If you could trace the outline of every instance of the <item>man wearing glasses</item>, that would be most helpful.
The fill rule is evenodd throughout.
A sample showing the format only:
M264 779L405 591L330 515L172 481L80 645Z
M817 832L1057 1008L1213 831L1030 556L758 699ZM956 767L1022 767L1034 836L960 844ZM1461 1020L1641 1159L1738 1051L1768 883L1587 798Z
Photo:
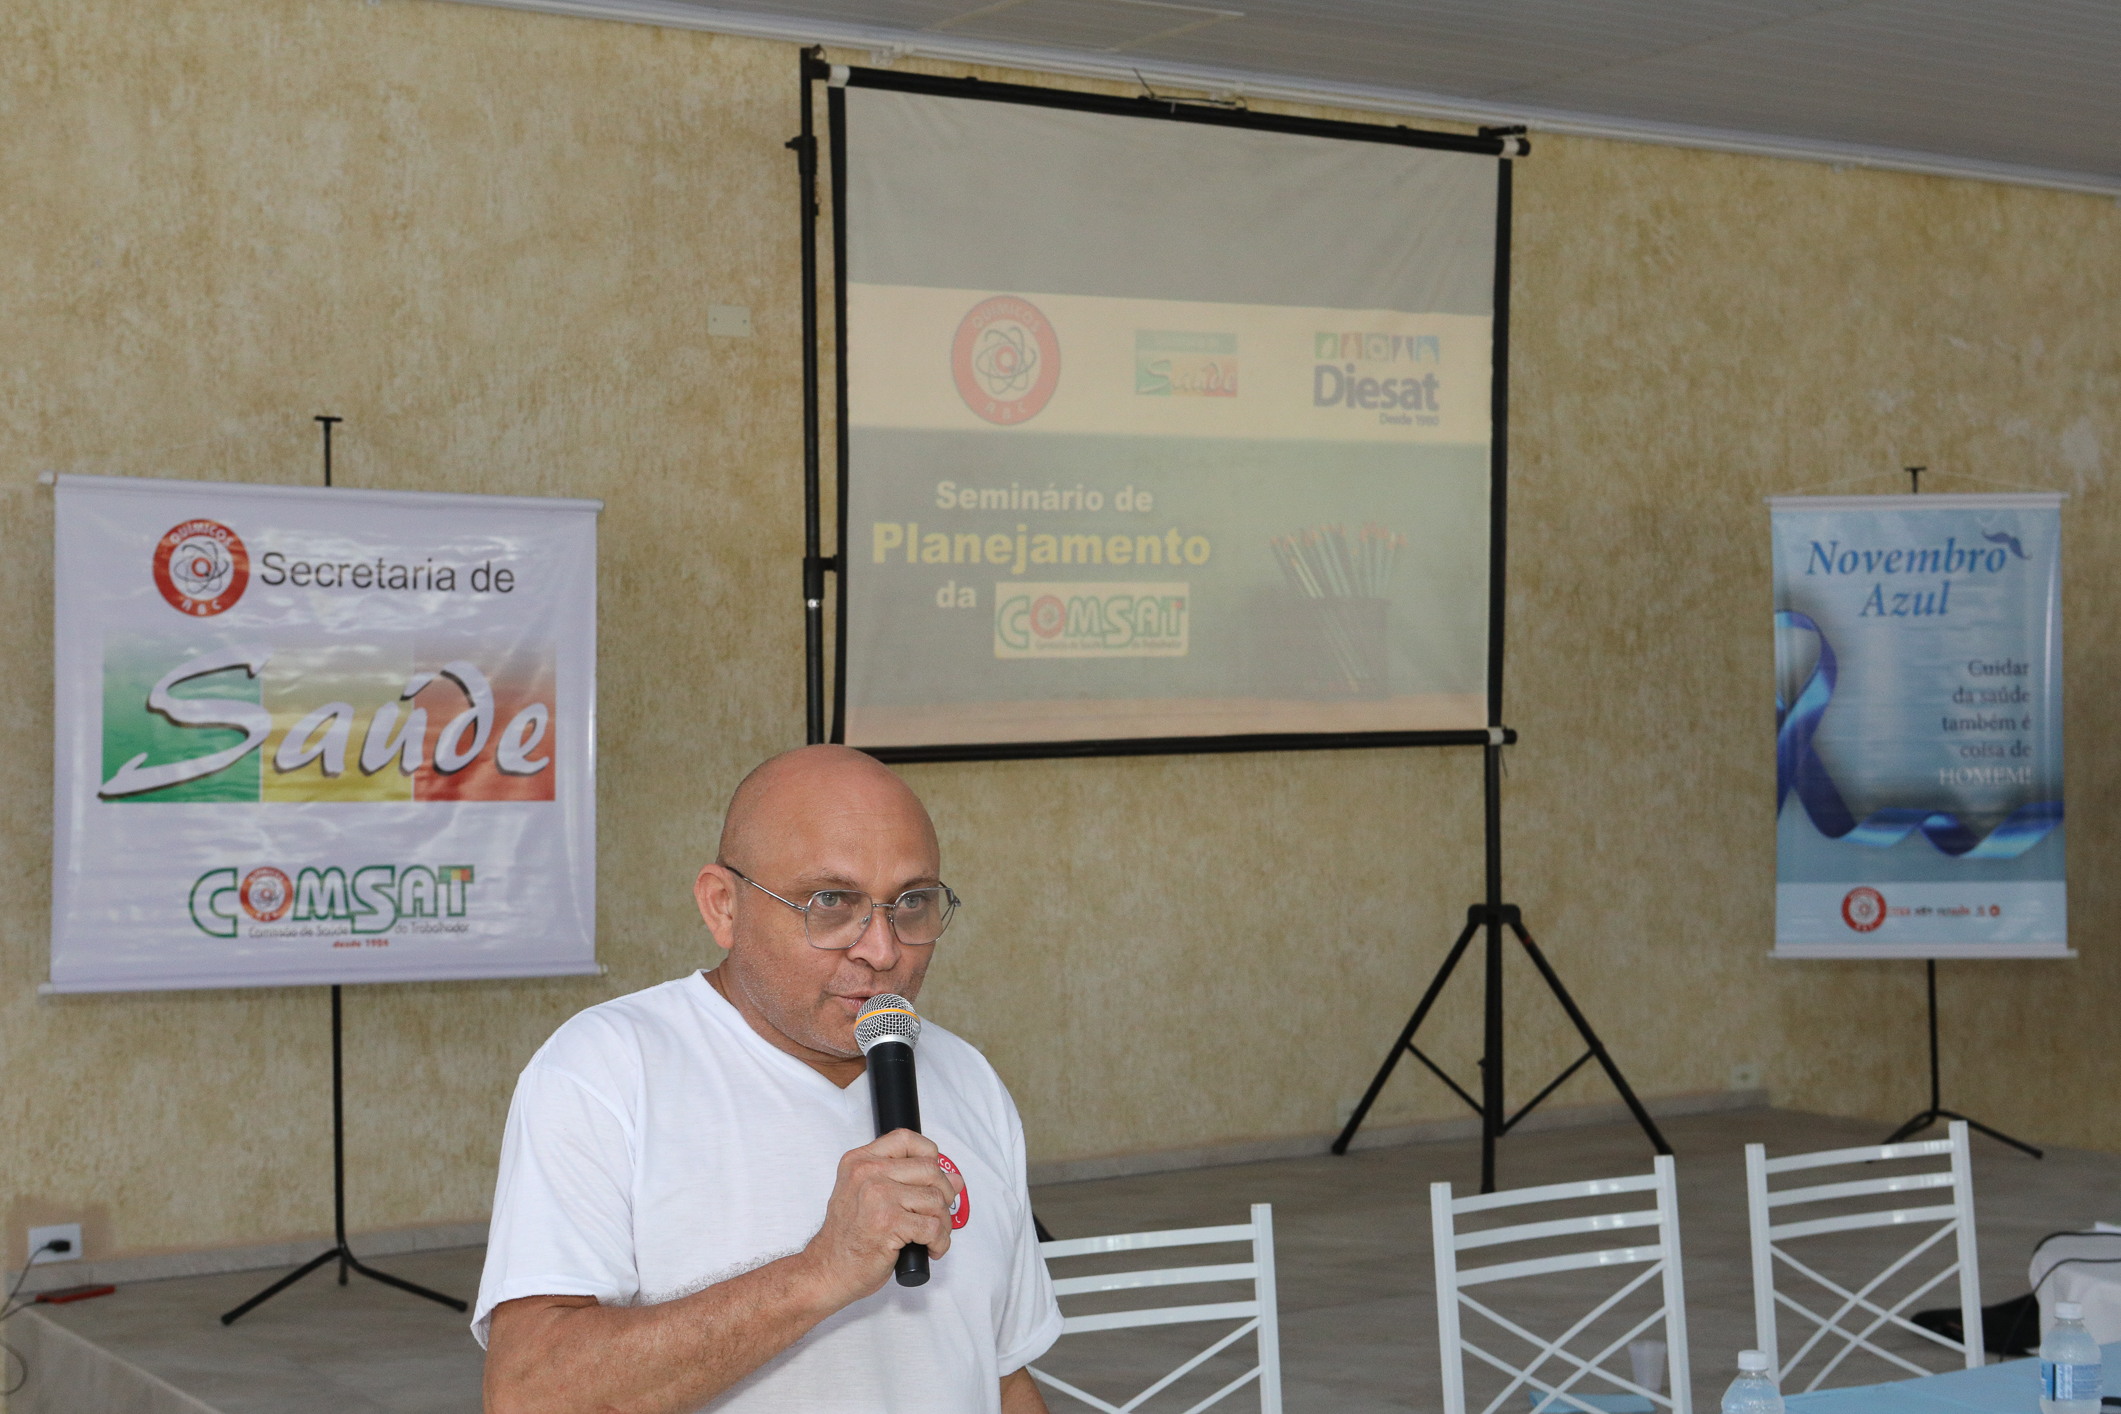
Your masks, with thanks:
M1058 1337L1061 1321L1030 1218L1021 1123L1000 1080L971 1045L929 1023L919 1046L922 1129L876 1137L854 1021L867 998L889 992L914 1000L959 899L941 879L935 831L918 798L880 763L844 747L813 746L768 760L732 797L716 859L699 873L694 897L725 958L719 966L591 1008L565 1023L522 1072L508 1118L474 1332L488 1347L484 1401L490 1414L567 1410L827 1414L897 1411L1045 1414L1026 1366ZM909 1289L889 1281L900 1247L926 1243L935 1262L929 1283Z

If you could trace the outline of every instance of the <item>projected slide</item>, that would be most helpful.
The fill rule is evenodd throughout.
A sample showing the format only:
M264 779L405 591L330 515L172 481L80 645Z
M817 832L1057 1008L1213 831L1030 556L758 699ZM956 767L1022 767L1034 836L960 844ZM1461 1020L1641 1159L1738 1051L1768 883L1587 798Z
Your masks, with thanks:
M880 747L1461 730L1487 724L1493 302L1498 162L1492 157L1360 141L855 87L845 94L849 481L844 512L847 590L843 733L851 745Z

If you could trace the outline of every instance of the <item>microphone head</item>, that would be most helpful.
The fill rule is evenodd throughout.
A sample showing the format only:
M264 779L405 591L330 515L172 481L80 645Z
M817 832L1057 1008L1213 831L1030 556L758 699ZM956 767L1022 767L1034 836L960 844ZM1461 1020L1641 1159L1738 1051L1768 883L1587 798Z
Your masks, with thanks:
M885 1041L899 1041L911 1047L917 1043L922 1025L921 1020L907 1000L896 994L875 995L864 1004L857 1019L855 1034L860 1049L865 1056L876 1044Z

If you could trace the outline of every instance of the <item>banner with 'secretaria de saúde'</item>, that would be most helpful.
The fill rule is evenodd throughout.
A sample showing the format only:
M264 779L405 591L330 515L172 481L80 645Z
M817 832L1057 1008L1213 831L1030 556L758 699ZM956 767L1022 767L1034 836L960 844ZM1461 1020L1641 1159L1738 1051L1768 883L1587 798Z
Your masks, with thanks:
M2059 494L1781 497L1771 500L1775 587L1778 829L1776 955L1788 957L2067 957L2062 761Z
M594 973L595 502L65 476L57 479L55 578L55 816L51 989L94 991L482 978Z

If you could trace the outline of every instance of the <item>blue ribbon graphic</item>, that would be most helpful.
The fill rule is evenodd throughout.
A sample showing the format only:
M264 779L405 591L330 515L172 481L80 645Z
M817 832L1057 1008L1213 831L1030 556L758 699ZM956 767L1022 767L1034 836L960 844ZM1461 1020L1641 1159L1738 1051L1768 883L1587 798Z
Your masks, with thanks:
M1839 668L1827 636L1814 621L1802 613L1779 611L1775 615L1776 630L1802 629L1818 636L1819 658L1792 705L1784 702L1779 675L1776 689L1777 735L1777 813L1793 789L1814 826L1825 837L1883 849L1897 844L1917 830L1940 852L1951 857L2002 859L2018 857L2048 835L2063 819L2062 801L2033 802L2016 809L1983 838L1952 813L1895 807L1878 810L1861 821L1856 821L1812 745L1820 720L1833 695Z

